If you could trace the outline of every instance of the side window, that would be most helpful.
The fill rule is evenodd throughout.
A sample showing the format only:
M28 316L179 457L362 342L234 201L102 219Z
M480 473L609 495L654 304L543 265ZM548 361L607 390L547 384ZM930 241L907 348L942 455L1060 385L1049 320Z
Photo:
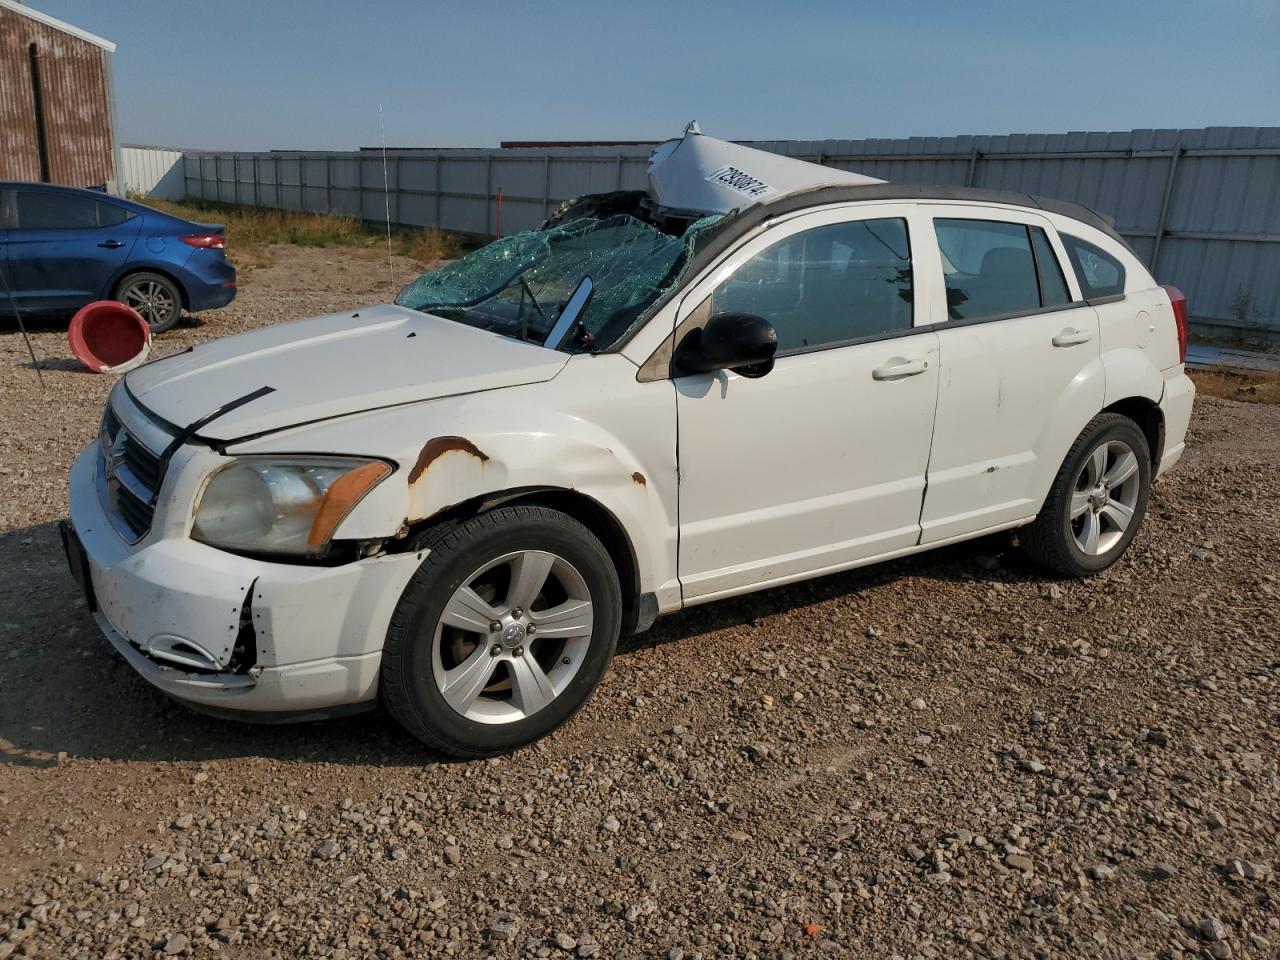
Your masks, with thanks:
M770 320L778 333L779 353L814 348L912 328L912 269L906 221L897 217L833 224L804 231L773 244L742 265L712 293L711 313L736 312L756 314Z
M115 226L134 216L133 212L110 203L98 202L98 226Z
M1031 227L1035 259L1040 283L1042 306L1056 306L1070 303L1070 297L1061 266L1045 231L1039 227Z
M1124 294L1125 274L1124 265L1096 245L1062 232L1060 237L1080 283L1083 296L1087 299Z
M17 229L81 229L115 225L130 218L133 214L121 207L73 194L66 194L50 191L28 191L18 190L16 196Z
M949 318L955 320L972 320L1031 312L1041 307L1040 288L1027 227L1022 224L970 219L935 219L934 224L942 257Z

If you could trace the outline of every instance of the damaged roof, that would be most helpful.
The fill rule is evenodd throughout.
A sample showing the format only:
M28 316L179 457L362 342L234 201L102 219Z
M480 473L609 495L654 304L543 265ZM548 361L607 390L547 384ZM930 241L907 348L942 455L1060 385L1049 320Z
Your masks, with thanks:
M694 215L722 214L798 190L822 186L848 186L884 183L878 179L752 148L702 135L695 121L689 125L683 137L661 143L651 155L648 168L650 195L655 204L666 212Z

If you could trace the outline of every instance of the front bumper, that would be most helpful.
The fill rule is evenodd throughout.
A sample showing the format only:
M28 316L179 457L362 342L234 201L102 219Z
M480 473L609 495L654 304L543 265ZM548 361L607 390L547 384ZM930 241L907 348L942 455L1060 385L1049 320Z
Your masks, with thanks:
M416 554L384 555L331 568L271 562L237 556L172 534L173 524L162 525L131 547L116 533L99 499L95 478L102 461L95 443L76 460L70 478L71 523L84 551L87 591L96 603L95 618L108 639L143 678L172 697L209 710L302 716L374 701L382 648L391 613L420 560ZM248 628L253 648L251 668L231 668L233 647ZM192 669L173 662L175 655L208 660L210 669Z

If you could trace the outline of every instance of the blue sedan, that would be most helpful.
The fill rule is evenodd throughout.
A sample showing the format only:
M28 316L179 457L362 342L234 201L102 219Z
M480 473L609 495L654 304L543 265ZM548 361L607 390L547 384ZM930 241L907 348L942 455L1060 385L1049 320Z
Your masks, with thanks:
M185 221L141 204L93 191L35 183L0 182L0 265L9 290L0 290L5 300L11 295L18 310L27 315L69 314L94 300L115 299L135 308L157 334L176 324L182 310L201 311L226 306L236 295L236 268L226 259L224 226Z

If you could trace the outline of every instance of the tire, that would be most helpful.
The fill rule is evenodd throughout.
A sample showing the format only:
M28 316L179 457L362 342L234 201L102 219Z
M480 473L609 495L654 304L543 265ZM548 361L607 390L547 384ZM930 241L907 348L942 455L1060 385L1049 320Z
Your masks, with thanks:
M168 330L176 324L181 315L183 300L182 292L174 281L163 275L151 272L135 272L124 277L117 286L113 299L126 304L138 312L148 324L154 335Z
M1105 413L1094 418L1075 441L1055 479L1041 512L1020 538L1024 549L1035 561L1065 576L1080 578L1104 571L1121 557L1136 534L1145 515L1151 480L1151 454L1145 436L1135 422L1119 414Z
M380 689L384 706L409 733L436 750L463 757L482 757L507 752L544 737L569 720L591 695L611 661L620 631L622 605L618 576L606 549L584 525L560 512L536 506L509 506L426 532L418 547L430 551L403 592L389 626L381 664ZM531 595L529 584L543 584Z

